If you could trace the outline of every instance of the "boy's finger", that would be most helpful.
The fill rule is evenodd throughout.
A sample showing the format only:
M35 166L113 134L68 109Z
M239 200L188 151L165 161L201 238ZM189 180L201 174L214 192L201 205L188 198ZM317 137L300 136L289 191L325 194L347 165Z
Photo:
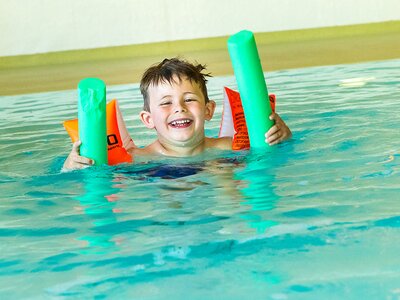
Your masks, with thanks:
M95 162L91 159L81 156L76 156L74 159L74 161L80 164L87 165L93 165L94 163Z
M265 136L267 138L272 135L276 133L278 130L279 132L279 129L277 125L272 126L266 133Z
M284 138L285 132L281 130L280 129L279 127L275 125L266 133L266 140L265 140L269 145L273 145L279 143L284 140Z
M281 137L281 133L282 132L278 131L273 134L269 136L268 137L267 139L268 143L274 142L280 139Z
M74 152L78 154L79 154L79 150L81 143L81 141L79 140L75 142L74 142L72 146L72 152Z
M281 138L275 136L275 137L272 138L268 140L266 140L266 144L267 142L270 146L275 145L281 142Z

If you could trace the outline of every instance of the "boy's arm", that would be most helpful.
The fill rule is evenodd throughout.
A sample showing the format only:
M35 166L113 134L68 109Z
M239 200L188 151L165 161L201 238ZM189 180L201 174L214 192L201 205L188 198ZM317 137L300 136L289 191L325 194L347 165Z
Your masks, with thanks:
M72 149L64 163L62 170L63 171L67 171L86 168L94 164L93 160L86 157L80 156L80 149L81 141L75 141L77 142L73 143Z
M270 145L274 145L278 143L282 142L288 139L292 136L292 134L289 128L286 124L277 113L272 113L269 118L271 120L275 121L275 125L271 127L265 135L265 142L269 144Z

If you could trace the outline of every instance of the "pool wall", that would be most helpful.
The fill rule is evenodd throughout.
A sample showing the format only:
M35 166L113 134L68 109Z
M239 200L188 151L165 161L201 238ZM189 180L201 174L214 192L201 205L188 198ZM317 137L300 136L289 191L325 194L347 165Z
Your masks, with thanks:
M0 95L9 95L58 90L75 89L80 79L87 77L98 77L104 80L107 85L133 83L138 82L144 70L149 66L167 57L180 56L203 63L207 64L208 69L214 76L234 74L226 47L227 36L223 37L154 43L148 44L55 52L43 54L4 57L0 57ZM264 71L295 68L320 65L330 65L382 60L399 58L400 48L400 21L379 23L275 32L261 33L256 33L258 48Z
M256 32L268 32L349 25L400 20L400 2L396 0L337 0L328 2L317 0L269 0L265 1L251 0L246 1L232 0L204 0L200 1L180 0L162 0L142 1L120 0L115 3L107 0L65 1L42 0L16 1L0 0L0 24L2 40L0 47L0 56L11 56L81 49L88 49L169 41L226 36L244 28Z

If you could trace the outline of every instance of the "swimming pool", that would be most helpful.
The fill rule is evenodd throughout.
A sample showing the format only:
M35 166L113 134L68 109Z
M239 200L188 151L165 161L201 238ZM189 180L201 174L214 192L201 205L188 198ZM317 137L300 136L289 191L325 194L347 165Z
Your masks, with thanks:
M277 110L290 126L294 135L293 140L275 147L266 156L255 153L226 153L223 160L218 152L202 157L128 166L121 166L68 173L58 172L70 148L70 144L60 122L76 116L76 90L0 97L0 184L1 188L0 233L0 299L66 299L70 298L121 299L400 299L400 154L400 60L278 71L266 74L269 91L277 94ZM137 84L108 87L108 99L118 98L130 133L140 146L152 140L154 135L143 128L137 116L142 104ZM222 89L224 85L235 88L234 77L216 77L209 81L210 98L217 100L218 109L214 120L208 124L207 134L217 136L222 107Z

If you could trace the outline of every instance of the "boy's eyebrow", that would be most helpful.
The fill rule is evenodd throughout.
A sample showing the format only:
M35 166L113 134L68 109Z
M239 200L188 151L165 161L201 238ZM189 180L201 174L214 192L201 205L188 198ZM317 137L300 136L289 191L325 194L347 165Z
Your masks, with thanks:
M200 94L192 91L191 92L187 91L189 92L185 92L182 94L186 95L189 94L198 95Z
M168 94L169 95L165 95L157 100L158 101L162 101L166 99L166 98L170 98L172 96Z
M184 92L183 95L191 94L193 95L200 96L200 93L198 93L191 91L186 91L188 92ZM169 94L163 96L159 99L160 101L163 100L164 98L168 98L173 96Z

